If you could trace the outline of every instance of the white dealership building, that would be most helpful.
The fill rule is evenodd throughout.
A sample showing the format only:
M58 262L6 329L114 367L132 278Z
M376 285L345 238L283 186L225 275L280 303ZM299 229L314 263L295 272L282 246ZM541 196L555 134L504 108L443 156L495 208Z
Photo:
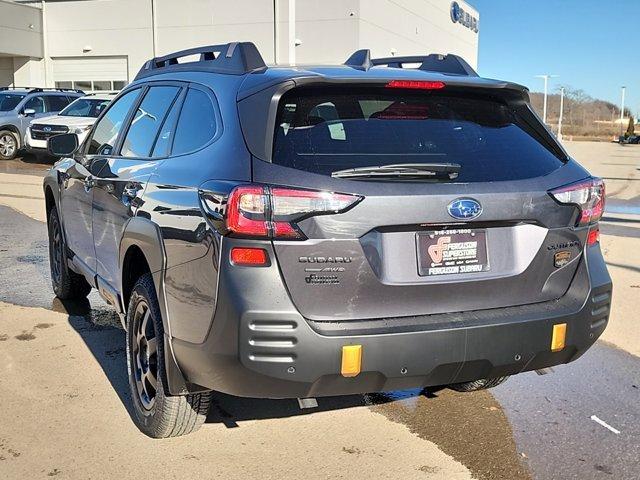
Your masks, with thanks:
M454 53L460 55L473 67L477 67L479 13L465 1L435 0L77 0L12 1L0 0L0 86L36 86L78 88L86 91L119 89L134 78L144 61L152 57L191 47L235 41L254 41L268 64L342 63L355 50L368 47L375 57L437 53Z

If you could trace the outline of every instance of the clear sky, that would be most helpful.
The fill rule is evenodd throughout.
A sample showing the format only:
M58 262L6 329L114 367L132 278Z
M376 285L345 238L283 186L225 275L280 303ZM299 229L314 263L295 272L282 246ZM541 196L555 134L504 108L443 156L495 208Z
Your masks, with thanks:
M533 91L543 91L543 80L534 77L539 74L554 74L560 77L550 79L550 92L561 84L581 89L593 97L607 100L619 105L622 85L627 86L625 106L635 113L640 113L640 0L466 0L479 11L480 19L478 72L482 76L514 81L527 86Z

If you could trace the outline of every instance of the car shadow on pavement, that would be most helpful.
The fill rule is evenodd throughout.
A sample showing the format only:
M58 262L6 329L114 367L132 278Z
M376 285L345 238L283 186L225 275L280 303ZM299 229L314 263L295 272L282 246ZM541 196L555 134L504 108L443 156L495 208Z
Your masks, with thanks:
M239 426L237 422L251 420L261 420L291 417L349 408L369 406L375 404L387 403L395 399L381 395L351 395L317 398L318 407L301 409L297 399L262 399L237 397L219 392L214 392L211 407L207 419L207 423L222 423L228 428L235 428ZM419 389L415 394L420 395Z
M108 306L92 306L89 300L72 301L55 298L52 304L52 310L67 314L69 323L82 339L99 364L128 413L132 415L130 394L128 385L125 342L125 333L114 310ZM212 404L207 419L207 423L220 423L229 428L236 428L241 421L283 418L329 411L383 404L419 395L433 396L435 391L423 392L419 389L385 394L353 395L317 398L318 407L301 409L296 399L262 399L237 397L219 392L213 392Z
M25 154L12 160L4 160L0 162L0 173L27 174L42 174L56 162L57 158L44 154L35 155L31 153L23 153Z
M125 332L122 328L115 310L106 305L93 307L88 299L78 300L62 300L56 297L52 303L52 310L67 314L69 323L84 342L100 366L128 413L132 415L131 405L127 374L125 339Z

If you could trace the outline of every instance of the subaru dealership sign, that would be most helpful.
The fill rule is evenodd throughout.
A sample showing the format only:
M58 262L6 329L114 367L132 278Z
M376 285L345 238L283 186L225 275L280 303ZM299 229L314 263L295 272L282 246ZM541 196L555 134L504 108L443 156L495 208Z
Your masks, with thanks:
M451 4L450 15L451 13L451 18L454 23L459 23L473 31L477 33L479 29L479 22L478 18L472 15L468 12L461 8L458 2L454 1Z

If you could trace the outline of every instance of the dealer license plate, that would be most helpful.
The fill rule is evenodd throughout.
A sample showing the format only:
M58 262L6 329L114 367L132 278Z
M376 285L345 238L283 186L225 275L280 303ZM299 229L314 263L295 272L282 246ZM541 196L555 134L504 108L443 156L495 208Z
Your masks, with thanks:
M418 273L422 276L430 276L473 273L490 270L487 252L486 230L456 229L454 230L446 230L426 232L418 232L417 240Z

